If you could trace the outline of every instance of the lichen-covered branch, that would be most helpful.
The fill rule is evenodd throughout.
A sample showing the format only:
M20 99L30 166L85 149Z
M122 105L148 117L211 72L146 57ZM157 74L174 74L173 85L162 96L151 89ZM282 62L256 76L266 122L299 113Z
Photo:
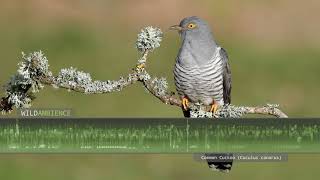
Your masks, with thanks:
M56 88L63 88L72 91L88 94L92 94L118 92L130 85L139 82L154 96L166 104L173 105L181 107L181 100L172 92L168 92L168 85L165 78L161 78L153 77L147 72L146 67L147 58L149 53L159 46L162 39L162 33L160 29L151 27L145 27L138 35L136 46L138 51L142 53L141 58L138 59L137 66L133 68L131 73L124 77L121 77L117 80L110 80L102 81L93 79L90 74L72 67L61 69L58 75L54 75L49 69L48 60L41 51L32 53L28 55L23 53L21 62L18 65L18 70L5 87L6 93L6 97L1 98L0 105L1 112L9 112L14 108L27 108L31 106L31 102L35 97L35 93L39 92L45 85L50 85ZM210 107L199 104L194 104L190 103L191 117L228 118L234 118L241 117L246 114L258 114L271 115L277 117L288 117L275 105L270 105L259 107L238 107L230 105L221 106L215 114L209 112Z

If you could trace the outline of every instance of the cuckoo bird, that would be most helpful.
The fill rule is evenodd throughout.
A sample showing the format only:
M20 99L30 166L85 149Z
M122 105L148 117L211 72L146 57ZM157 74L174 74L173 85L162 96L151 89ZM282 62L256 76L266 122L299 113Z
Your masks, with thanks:
M209 26L205 21L195 16L183 18L179 25L175 25L170 27L171 30L177 30L180 35L182 43L177 56L174 68L174 78L177 91L182 101L182 109L185 117L190 117L190 111L188 107L189 102L211 106L211 110L214 114L218 107L231 102L231 72L226 51L217 44ZM226 172L231 171L232 161L217 162L210 160L208 164L210 168L220 171ZM220 155L218 154L205 154L208 155Z

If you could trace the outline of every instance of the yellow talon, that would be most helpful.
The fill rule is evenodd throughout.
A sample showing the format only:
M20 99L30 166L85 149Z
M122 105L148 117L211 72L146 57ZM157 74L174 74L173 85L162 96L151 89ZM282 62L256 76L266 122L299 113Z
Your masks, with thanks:
M189 102L190 101L186 98L183 98L182 101L182 103L184 110L188 110Z
M139 69L141 69L145 68L145 64L141 64L137 65L138 70Z
M218 104L217 104L214 102L211 107L210 112L212 112L214 115L216 113L218 108Z

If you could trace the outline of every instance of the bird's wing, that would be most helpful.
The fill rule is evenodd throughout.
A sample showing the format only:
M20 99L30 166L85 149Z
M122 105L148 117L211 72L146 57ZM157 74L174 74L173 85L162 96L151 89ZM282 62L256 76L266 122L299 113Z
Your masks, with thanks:
M227 52L222 48L220 48L219 51L220 56L223 63L223 99L225 104L230 104L231 102L231 71L229 63L228 58ZM228 160L216 162L217 161L207 159L207 162L209 166L209 168L222 172L228 172L230 171L233 164L233 160ZM227 156L232 156L232 154L226 154L220 153L222 154L212 154L221 156L220 155L224 156L229 155ZM213 155L211 154L205 154L208 155Z
M230 104L231 102L231 87L232 89L231 82L231 70L230 65L228 59L227 51L222 48L220 48L220 55L222 59L223 65L223 95L224 103L226 104Z

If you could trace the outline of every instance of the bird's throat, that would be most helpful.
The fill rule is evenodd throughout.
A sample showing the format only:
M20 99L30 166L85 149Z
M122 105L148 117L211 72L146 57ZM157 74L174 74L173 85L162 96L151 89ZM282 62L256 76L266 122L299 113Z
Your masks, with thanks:
M206 65L211 60L214 55L216 51L217 47L216 43L213 41L209 42L205 41L187 40L184 40L182 44L182 49L181 47L178 59L179 60L181 65L183 66L190 67Z

